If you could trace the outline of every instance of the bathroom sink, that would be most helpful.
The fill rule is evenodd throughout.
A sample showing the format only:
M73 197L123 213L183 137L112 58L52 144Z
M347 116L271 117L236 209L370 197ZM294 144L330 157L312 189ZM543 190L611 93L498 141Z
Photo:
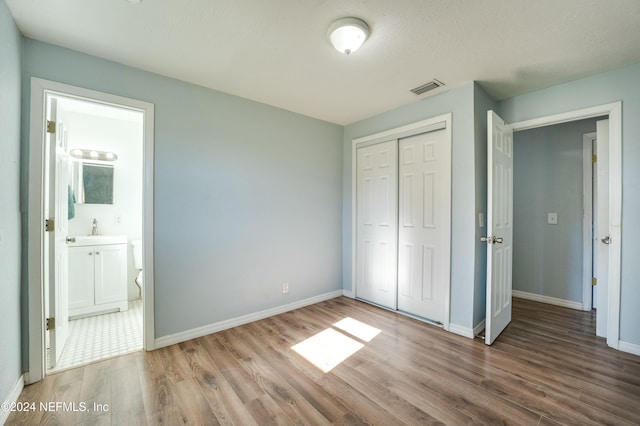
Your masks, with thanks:
M80 246L99 245L122 244L126 244L128 240L126 235L82 235L80 236L71 236L67 237L67 242L69 246Z

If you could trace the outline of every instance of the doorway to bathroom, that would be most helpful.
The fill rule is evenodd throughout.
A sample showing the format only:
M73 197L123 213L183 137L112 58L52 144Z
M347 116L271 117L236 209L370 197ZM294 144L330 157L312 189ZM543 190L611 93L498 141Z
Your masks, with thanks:
M152 213L153 105L147 103L33 78L32 82L29 193L38 192L33 182L42 182L41 197L29 196L29 294L30 318L29 382L38 381L43 375L136 351L153 347ZM33 235L38 228L41 235Z

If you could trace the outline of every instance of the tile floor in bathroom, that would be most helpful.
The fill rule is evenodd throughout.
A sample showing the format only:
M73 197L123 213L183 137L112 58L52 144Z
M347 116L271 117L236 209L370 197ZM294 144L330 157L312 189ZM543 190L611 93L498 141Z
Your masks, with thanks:
M122 312L117 312L81 318L69 322L70 328L69 336L57 365L48 371L51 373L112 357L140 350L143 348L143 320L142 299L129 301L129 310Z

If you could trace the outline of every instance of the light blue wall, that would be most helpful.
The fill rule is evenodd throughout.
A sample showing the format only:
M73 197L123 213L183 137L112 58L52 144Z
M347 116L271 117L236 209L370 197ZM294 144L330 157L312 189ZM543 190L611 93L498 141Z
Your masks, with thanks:
M507 122L516 122L618 101L622 101L622 231L620 340L640 345L640 311L637 307L640 297L640 263L638 259L640 255L640 223L637 219L640 213L640 126L640 64L597 75L514 98L500 102L499 109L502 116Z
M4 401L22 373L21 364L21 338L20 281L21 225L19 195L20 173L20 120L21 44L21 36L4 1L0 1L0 325L0 402Z
M522 131L514 132L514 204L513 289L545 296L582 303L583 293L582 275L583 251L583 134L596 131L596 119L590 119ZM547 225L547 215L550 211L558 213L558 225Z
M452 112L452 136L453 140L452 153L452 229L451 312L450 319L451 323L468 328L473 326L473 305L475 272L474 267L475 209L475 179L474 112L473 101L475 84L469 83L461 87L451 90L347 126L344 131L343 166L343 285L346 290L352 290L352 240L352 211L351 207L352 187L352 140L361 137L446 113Z
M341 289L342 127L272 107L29 39L24 39L23 114L28 117L31 76L38 77L155 103L155 280L156 336L160 337ZM27 147L29 119L25 119L23 143ZM281 289L284 281L290 282L290 293L283 297Z

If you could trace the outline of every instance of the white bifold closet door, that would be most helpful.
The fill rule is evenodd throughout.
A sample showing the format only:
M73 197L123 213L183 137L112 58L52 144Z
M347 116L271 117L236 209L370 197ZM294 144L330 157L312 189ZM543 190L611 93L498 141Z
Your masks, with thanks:
M356 296L363 299L388 308L396 309L397 285L397 206L398 158L397 139L357 149L357 182L356 186L357 210Z
M445 135L445 130L399 139L399 176L398 279L398 310L422 317L441 324L445 314L445 291L450 278L451 179L451 150Z
M356 297L394 310L398 310L439 323L443 322L448 299L446 294L450 277L451 175L451 149L446 131L441 130L357 148L356 220Z

